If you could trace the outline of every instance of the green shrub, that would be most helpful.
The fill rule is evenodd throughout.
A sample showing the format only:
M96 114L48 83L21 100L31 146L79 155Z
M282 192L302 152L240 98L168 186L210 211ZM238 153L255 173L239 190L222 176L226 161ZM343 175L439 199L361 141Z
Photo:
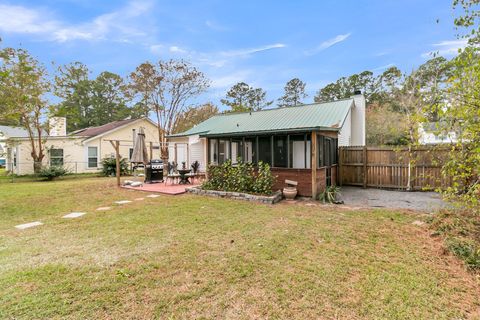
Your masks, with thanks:
M337 196L340 195L340 187L333 185L326 188L325 191L319 194L319 200L324 202L325 203L337 203Z
M105 176L115 176L116 174L116 158L112 158L108 157L110 158L104 158L102 161L102 174ZM129 173L129 167L128 163L126 159L122 158L121 160L120 158L120 175L128 175Z
M252 193L266 195L272 194L272 190L275 179L271 172L269 165L260 162L258 166L258 171L255 170L253 164L240 161L235 165L232 164L231 160L227 160L223 164L218 166L214 165L209 165L207 169L208 175L208 180L202 185L202 189L235 192Z
M38 174L38 176L44 178L49 181L51 181L58 177L66 175L68 172L66 169L61 166L52 166L48 167L43 167Z
M258 164L258 170L253 185L253 191L254 193L270 195L272 193L274 184L276 179L273 175L269 164L261 161Z
M474 270L480 270L480 246L475 245L475 243L468 241L457 239L450 239L447 243L448 249L454 253L458 257L463 260L469 269Z

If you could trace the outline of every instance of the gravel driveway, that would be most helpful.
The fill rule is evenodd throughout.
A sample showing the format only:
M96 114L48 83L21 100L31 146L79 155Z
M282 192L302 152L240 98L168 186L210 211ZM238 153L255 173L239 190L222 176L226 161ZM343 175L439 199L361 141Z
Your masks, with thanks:
M341 188L342 198L347 206L397 208L417 210L429 212L447 206L439 194L434 192L416 192L396 191L376 189L365 189L358 187L348 187L346 186Z

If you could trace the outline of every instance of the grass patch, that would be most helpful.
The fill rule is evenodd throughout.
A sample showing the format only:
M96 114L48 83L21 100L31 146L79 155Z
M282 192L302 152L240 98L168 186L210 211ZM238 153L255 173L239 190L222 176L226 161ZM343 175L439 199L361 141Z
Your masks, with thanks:
M480 216L472 212L465 210L457 210L453 209L449 210L444 209L430 219L431 227L434 231L434 235L440 235L445 239L446 247L459 258L463 260L468 268L476 273L480 272Z
M348 208L283 204L273 206L223 199L187 195L179 196L162 196L115 207L111 211L95 212L96 207L109 206L116 200L133 200L146 194L115 187L115 178L91 178L0 185L0 318L173 318L233 318L237 319L268 318L306 319L319 318L392 319L447 319L479 316L478 283L453 256L441 256L441 244L420 227L411 224L420 218L416 215L384 210L353 210ZM14 229L14 225L36 220L44 222L43 226L21 231ZM84 211L88 214L78 219L66 220L60 216L72 211Z

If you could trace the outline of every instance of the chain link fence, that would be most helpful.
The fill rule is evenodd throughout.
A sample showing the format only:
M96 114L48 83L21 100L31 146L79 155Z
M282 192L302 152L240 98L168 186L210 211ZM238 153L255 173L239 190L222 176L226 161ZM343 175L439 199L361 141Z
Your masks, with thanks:
M35 166L33 162L18 162L14 163L8 163L0 170L0 182L9 182L32 181L42 180L43 178L34 172L34 168ZM68 175L73 175L96 176L100 174L102 169L101 163L98 163L96 167L92 165L93 164L88 162L68 161L64 161L63 163L59 163L54 166L61 166L66 170ZM38 167L45 168L49 168L54 165L49 163L43 163Z

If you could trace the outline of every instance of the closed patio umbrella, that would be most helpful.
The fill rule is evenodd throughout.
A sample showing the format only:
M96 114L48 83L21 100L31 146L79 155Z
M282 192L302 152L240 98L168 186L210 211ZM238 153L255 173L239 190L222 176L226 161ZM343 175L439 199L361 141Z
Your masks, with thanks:
M135 140L133 151L130 160L130 162L139 164L140 163L147 164L148 160L148 154L146 145L145 140L145 135L144 131L142 127L140 127L139 131Z

